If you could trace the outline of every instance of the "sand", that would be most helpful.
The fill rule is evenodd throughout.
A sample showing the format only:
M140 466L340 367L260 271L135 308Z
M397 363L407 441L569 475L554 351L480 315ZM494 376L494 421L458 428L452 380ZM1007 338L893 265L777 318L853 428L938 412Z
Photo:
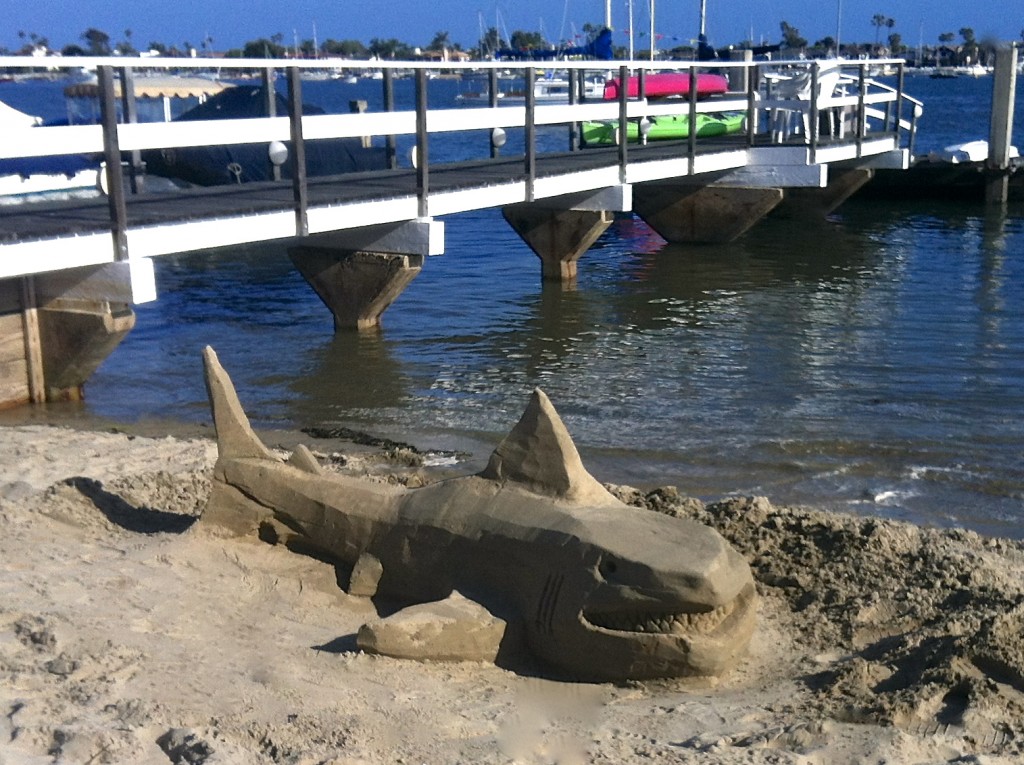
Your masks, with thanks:
M417 663L359 653L353 634L375 614L372 604L341 591L332 566L255 540L224 539L197 521L208 492L216 444L202 438L149 438L36 425L0 428L0 765L48 763L563 763L1016 763L1024 757L1024 548L1020 543L867 518L774 506L765 498L731 498L705 505L668 487L647 493L621 486L613 489L638 509L695 517L718 528L750 560L760 593L759 624L749 654L736 670L719 680L577 685L479 663ZM349 472L383 474L382 480L432 480L431 473L405 454L403 467L368 448L331 461Z

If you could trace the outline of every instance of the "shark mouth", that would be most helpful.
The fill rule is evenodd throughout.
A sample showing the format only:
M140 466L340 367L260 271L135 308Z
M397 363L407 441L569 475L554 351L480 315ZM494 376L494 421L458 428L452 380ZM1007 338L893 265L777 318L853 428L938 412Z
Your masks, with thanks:
M592 613L584 611L583 618L592 625L608 631L686 636L696 634L706 634L714 631L737 609L738 599L734 600L715 609L697 612L602 612Z

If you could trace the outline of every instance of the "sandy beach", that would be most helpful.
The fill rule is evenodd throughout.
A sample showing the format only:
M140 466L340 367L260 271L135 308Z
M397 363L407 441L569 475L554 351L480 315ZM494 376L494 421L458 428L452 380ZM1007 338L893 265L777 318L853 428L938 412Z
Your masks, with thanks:
M648 493L619 486L613 491L641 511L693 517L716 528L747 558L760 593L758 625L749 653L737 669L718 680L577 684L479 663L418 663L360 653L353 634L376 614L370 601L345 594L331 565L256 540L225 538L198 521L208 494L217 445L210 439L142 436L23 423L0 431L0 764L73 763L563 763L1016 763L1024 756L1024 545L964 531L927 529L890 521L774 506L768 498L727 498L707 505L668 486ZM383 480L424 482L439 477L411 455L366 447L311 442L315 454L338 469Z

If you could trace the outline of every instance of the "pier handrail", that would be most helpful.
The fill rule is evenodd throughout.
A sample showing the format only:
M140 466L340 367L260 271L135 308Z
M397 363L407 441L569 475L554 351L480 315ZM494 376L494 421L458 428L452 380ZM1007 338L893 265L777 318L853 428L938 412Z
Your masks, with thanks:
M902 59L847 60L717 61L546 61L544 67L568 71L576 88L588 73L603 72L607 76L638 77L641 91L633 98L621 87L619 100L587 100L574 95L563 104L537 103L533 88L538 62L439 62L266 59L191 59L103 57L0 57L0 70L65 71L94 68L109 80L119 71L123 80L141 82L148 71L216 70L226 80L232 73L283 72L288 88L292 115L178 122L117 122L108 114L106 124L41 126L11 131L0 144L0 159L76 154L116 157L149 149L291 142L297 237L305 235L306 175L303 141L340 138L383 138L388 144L388 167L397 168L400 160L416 167L419 216L429 216L431 158L430 137L444 133L486 131L488 138L478 144L481 158L498 156L492 136L499 130L523 130L523 176L526 202L534 199L540 127L567 125L568 150L579 149L579 124L596 120L618 124L620 182L625 183L629 164L643 159L642 147L628 147L626 124L669 115L688 115L690 137L680 145L680 158L687 160L687 174L694 174L698 151L696 121L699 114L730 112L746 114L746 146L763 146L782 143L807 145L812 165L826 141L821 134L819 115L827 112L852 125L858 148L871 138L893 133L898 147L904 132L912 143L920 102L902 93ZM322 71L382 71L384 111L343 114L297 115L303 73ZM429 101L428 74L486 72L491 97L485 105L433 106ZM815 93L824 67L837 70L852 92L778 98L762 85L767 69L807 74ZM691 98L655 100L644 97L645 75L664 71L690 73ZM119 163L108 161L106 169L117 260L126 258L124 205ZM747 89L705 99L696 98L697 73L712 70L727 74L741 69ZM784 110L805 115L806 135L776 137L760 127L772 113ZM496 93L498 72L519 72L527 84L524 105L499 105ZM415 106L411 109L395 110L393 82L398 74L410 72L415 76ZM896 68L900 84L895 88L866 77L868 67L888 66ZM395 137L414 136L416 159L396 156ZM909 122L900 118L904 100L912 104L914 117ZM131 115L131 87L125 87L125 113Z

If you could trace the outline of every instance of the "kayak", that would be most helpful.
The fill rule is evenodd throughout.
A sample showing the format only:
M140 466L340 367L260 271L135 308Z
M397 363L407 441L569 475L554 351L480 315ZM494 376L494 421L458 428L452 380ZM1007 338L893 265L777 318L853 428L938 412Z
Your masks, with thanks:
M742 113L724 114L708 114L702 113L696 115L697 137L706 137L730 134L743 131L746 115ZM689 115L670 115L650 118L651 125L647 135L647 140L661 140L684 139L689 137ZM585 144L616 144L617 122L585 122L582 127L582 135ZM638 120L630 120L627 124L627 137L629 142L638 142L640 133Z
M650 98L665 98L675 96L688 96L690 91L690 74L686 72L649 73L645 78L645 97ZM699 73L696 78L697 98L723 94L728 90L728 79L721 75L706 73ZM620 88L620 80L616 78L607 81L604 90L604 100L615 100L619 98ZM626 94L628 98L637 98L639 93L639 78L631 75L628 79Z

